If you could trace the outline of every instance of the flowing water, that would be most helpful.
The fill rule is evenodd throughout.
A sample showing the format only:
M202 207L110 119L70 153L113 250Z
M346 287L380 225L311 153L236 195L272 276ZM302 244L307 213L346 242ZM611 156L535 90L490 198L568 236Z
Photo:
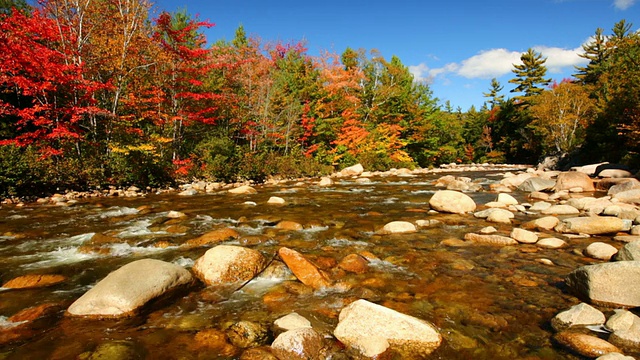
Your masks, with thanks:
M231 346L221 349L202 348L194 338L202 329L224 329L229 324L243 320L272 323L275 319L295 311L309 319L317 330L330 335L342 307L355 299L364 298L436 324L445 339L430 359L579 359L553 343L549 321L556 313L580 302L564 289L563 278L572 270L591 261L572 252L595 240L572 239L568 248L553 250L524 245L503 247L481 246L447 247L440 242L492 225L507 236L512 226L499 226L468 216L429 213L428 200L436 189L432 182L444 174L426 174L413 177L373 177L370 184L358 184L352 179L338 180L332 187L316 187L313 182L258 186L258 195L233 195L223 192L190 196L166 195L126 198L106 198L83 200L72 206L28 205L20 208L9 206L0 208L0 282L28 274L61 274L67 280L46 288L16 290L0 289L0 328L10 326L6 319L21 310L47 303L59 304L61 310L25 338L0 345L0 359L84 359L101 344L123 342L143 359L238 359L243 350ZM271 259L282 245L302 253L348 286L349 290L313 291L294 281L256 279L234 294L216 294L202 286L166 301L155 303L138 317L117 321L79 319L61 315L64 309L108 273L136 259L155 258L189 267L209 248L186 249L180 244L214 229L231 227L242 235L229 243L257 249ZM411 221L436 219L442 223L411 234L380 235L375 232L393 220ZM367 251L380 259L371 262L365 274L353 274L337 270L335 264L347 255ZM497 194L487 191L489 183L501 180L500 172L464 173L482 183L486 191L468 194L480 205L494 200ZM299 231L284 231L273 227L279 219L300 222L306 229ZM118 241L88 248L85 244L96 233L114 237ZM288 202L281 206L265 204L270 196L280 196ZM186 219L167 219L167 215L170 210L186 213ZM513 226L537 216L517 213ZM551 259L555 266L538 263L539 258ZM524 203L526 193L511 194Z

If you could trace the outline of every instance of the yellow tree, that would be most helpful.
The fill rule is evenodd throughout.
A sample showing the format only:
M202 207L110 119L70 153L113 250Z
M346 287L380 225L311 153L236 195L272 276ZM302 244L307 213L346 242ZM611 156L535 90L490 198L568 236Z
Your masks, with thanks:
M533 120L531 124L532 128L543 136L543 143L547 148L551 148L560 153L566 153L572 151L582 144L587 126L591 124L595 117L595 101L589 97L589 93L583 86L566 81L559 84L553 84L551 88L538 95L531 109Z

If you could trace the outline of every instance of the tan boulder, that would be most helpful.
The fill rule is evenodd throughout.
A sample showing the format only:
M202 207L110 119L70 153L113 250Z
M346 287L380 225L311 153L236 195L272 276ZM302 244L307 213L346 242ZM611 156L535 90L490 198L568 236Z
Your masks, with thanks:
M555 191L569 190L571 189L580 188L586 192L590 192L595 191L594 181L586 174L581 172L573 171L568 172L564 172L558 175L555 187Z
M219 285L240 286L254 277L262 271L267 266L267 261L261 253L255 250L238 246L226 245L219 245L210 249L201 257L196 260L193 269L195 275L208 285Z
M431 208L437 211L449 213L465 214L476 210L476 205L473 199L464 193L450 190L442 190L436 192L429 201L429 204Z
M564 219L555 227L555 231L562 233L586 234L593 235L599 235L619 232L625 228L625 224L623 220L615 217L603 216L590 216L588 217L576 217Z
M329 279L312 263L297 251L284 247L283 247L278 250L278 254L286 265L301 282L315 289L320 289L330 287L331 283Z
M227 191L231 194L256 194L257 190L254 188L248 185L244 185L229 190Z
M616 346L606 341L595 336L585 334L566 331L555 334L554 339L560 344L583 356L590 358L595 358L613 352L621 352Z

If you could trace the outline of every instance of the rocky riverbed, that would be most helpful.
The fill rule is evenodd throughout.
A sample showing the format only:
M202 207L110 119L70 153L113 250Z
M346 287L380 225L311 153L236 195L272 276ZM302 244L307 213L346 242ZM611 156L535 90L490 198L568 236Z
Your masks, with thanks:
M402 359L406 358L445 359L580 359L584 358L623 359L640 355L640 321L635 310L640 302L640 182L632 178L593 179L585 169L562 173L515 166L491 166L486 164L413 170L401 169L384 172L367 172L358 165L326 178L274 181L262 185L195 182L175 192L151 194L136 188L108 190L95 195L71 192L41 199L36 204L6 202L0 210L0 359L50 358L257 359Z

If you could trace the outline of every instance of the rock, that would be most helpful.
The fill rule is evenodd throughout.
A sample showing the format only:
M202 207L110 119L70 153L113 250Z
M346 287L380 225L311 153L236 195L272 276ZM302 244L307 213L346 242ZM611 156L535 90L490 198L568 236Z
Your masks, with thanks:
M357 176L361 175L364 171L364 169L362 165L358 163L358 164L342 169L338 174L338 176L344 177L351 176Z
M153 259L142 259L127 264L109 274L73 303L67 310L68 314L78 316L105 317L121 317L133 315L139 309L149 301L183 285L191 283L193 279L189 271L175 264Z
M231 228L224 228L220 229L217 229L210 232L206 233L199 237L194 239L188 240L184 245L188 247L194 247L215 244L226 241L232 239L236 239L240 237L240 234L235 230Z
M228 190L228 193L233 194L256 194L257 190L254 188L248 185L242 185L244 186L239 186L239 187Z
M575 171L583 173L588 175L591 176L595 175L597 169L599 165L600 166L606 164L610 164L607 162L600 162L602 163L590 164L581 166L577 166L571 167L571 171Z
M417 231L417 229L415 225L409 222L405 221L393 221L386 224L380 232L382 234L394 234L409 233L413 233Z
M597 167L595 171L594 176L602 178L626 178L633 177L633 174L630 172L628 167L620 164L602 164Z
M207 351L214 352L221 356L229 356L234 355L237 349L227 342L226 334L220 330L209 328L211 329L200 330L193 338L193 346L202 351Z
M542 211L547 209L551 207L552 205L553 204L543 201L537 201L539 202L535 202L529 209L531 211Z
M62 282L66 280L66 277L62 275L50 274L46 274L44 275L26 275L14 278L8 281L1 286L4 288L19 289L32 288L45 287L54 285Z
M283 261L293 273L302 283L315 289L321 289L330 287L332 282L313 264L301 254L294 250L284 247L283 247L278 250L278 254Z
M538 235L530 231L524 229L518 228L514 228L510 234L510 237L521 243L525 243L532 244L536 243L538 240Z
M299 328L284 332L277 337L273 342L271 346L276 357L283 360L293 360L322 359L321 352L324 345L324 340L322 336L312 328Z
M532 177L534 177L534 175L530 173L522 173L515 175L507 177L506 177L500 181L501 184L511 188L516 188L520 186L523 182ZM509 174L511 173L506 173Z
M505 208L508 206L503 203L495 201L493 201L485 204L486 207L491 208Z
M467 195L460 192L448 190L440 190L433 195L429 201L429 204L431 208L437 211L449 213L463 214L474 211L476 208L475 202Z
M557 238L544 238L539 240L536 244L537 246L546 248L555 249L563 247L567 245L565 241Z
M515 217L515 216L511 211L504 209L494 208L490 208L480 211L476 212L472 215L477 218L486 219L494 213L501 214L502 217L505 217L511 219Z
M273 196L268 199L267 204L274 204L278 205L285 204L286 202L283 198L279 197Z
M588 217L576 217L564 219L556 226L555 231L562 233L587 234L590 235L598 235L614 233L621 231L625 228L624 220L614 217L590 216Z
M275 227L278 229L290 231L298 231L303 230L303 228L302 224L292 221L285 220L278 222Z
M279 360L273 353L271 347L256 347L254 348L246 349L242 354L239 359L242 360Z
M202 256L195 261L193 268L194 274L206 284L210 286L215 285L227 285L237 287L241 286L248 281L252 279L266 267L267 261L261 253L255 250L238 246L226 245L219 245L210 249Z
M166 217L170 219L174 219L183 218L187 216L186 214L178 211L173 211L173 210L168 212Z
M620 261L640 261L640 241L633 241L635 242L630 242L624 245L618 252L615 257L615 260Z
M357 350L365 356L373 357L382 353L389 348L399 352L408 358L412 358L428 355L440 345L442 337L433 325L425 321L361 299L354 302L342 309L339 316L339 321L334 331L335 337L346 346ZM408 356L412 353L416 356Z
M632 204L640 204L640 189L636 188L637 189L628 190L617 193L613 195L613 199L617 199L619 201Z
M278 328L286 331L291 330L302 328L311 328L311 322L304 317L294 312L275 320L274 325Z
M436 226L441 224L442 223L438 220L433 219L427 220L419 219L421 220L416 220L415 222L418 227L431 227Z
M338 267L346 271L358 274L364 273L368 271L369 263L367 259L362 256L358 254L349 254L342 259L338 265Z
M640 189L640 181L634 178L630 178L617 183L613 185L608 188L607 195L613 196L621 192L627 191L629 190Z
M581 303L571 307L570 309L558 313L550 322L555 331L563 331L570 327L574 326L597 325L601 325L605 323L606 319L605 315L600 311L593 307L585 303Z
M614 314L609 317L606 322L606 328L613 332L630 329L634 324L636 322L640 321L640 318L631 312L625 309L615 309Z
M557 217L553 216L547 216L545 217L539 218L523 224L522 227L527 229L548 230L552 230L558 225L560 221Z
M553 205L548 208L544 210L541 211L542 214L549 215L573 215L578 214L581 212L579 210L572 206L568 205Z
M555 191L569 190L573 188L582 188L583 191L587 192L591 192L595 191L593 180L587 174L573 171L574 172L564 172L558 175L555 187Z
M589 245L585 248L584 253L586 256L591 257L597 259L609 261L618 251L616 248L609 244L601 242L594 242Z
M358 178L354 181L358 184L370 184L372 182L371 179L370 179L366 177L360 177L362 178Z
M58 320L63 308L62 304L52 303L45 303L36 306L24 309L4 320L0 319L0 345L3 345L15 342L21 342L42 334L46 331L46 327Z
M226 334L231 344L240 348L249 348L267 344L269 340L269 331L267 326L256 322L242 320L233 324L227 329Z
M613 352L597 357L596 360L634 360L636 359L630 356L626 356L620 353L614 352Z
M480 244L483 244L501 246L515 245L519 243L515 240L509 237L498 235L484 235L472 233L467 233L464 237L465 240Z
M183 196L192 196L197 194L199 192L195 189L188 189L183 191L179 193L178 194L178 195Z
M488 226L481 229L478 231L482 234L492 234L497 232L497 230L496 228L492 226Z
M578 333L563 331L555 335L554 338L558 343L583 356L593 358L613 352L621 352L618 348L612 344L595 336Z
M135 344L129 341L119 340L111 341L100 344L87 358L87 360L121 359L129 359L133 360L138 359L142 359L145 357L136 350Z
M610 336L608 340L613 344L623 349L631 351L636 352L640 349L640 318L636 317L632 325L627 329L614 331Z
M583 266L570 273L565 280L569 288L581 298L586 299L598 305L632 307L640 306L640 261L620 261Z
M333 185L334 183L332 179L328 177L322 177L318 183L316 184L319 186L324 187Z
M517 187L519 191L530 192L541 192L546 190L550 190L556 185L556 181L550 179L546 179L538 177L530 177Z
M501 223L510 224L511 220L515 216L509 211L504 210L506 211L494 211L489 214L486 219L487 221L495 223ZM495 209L498 210L503 210L501 209Z

